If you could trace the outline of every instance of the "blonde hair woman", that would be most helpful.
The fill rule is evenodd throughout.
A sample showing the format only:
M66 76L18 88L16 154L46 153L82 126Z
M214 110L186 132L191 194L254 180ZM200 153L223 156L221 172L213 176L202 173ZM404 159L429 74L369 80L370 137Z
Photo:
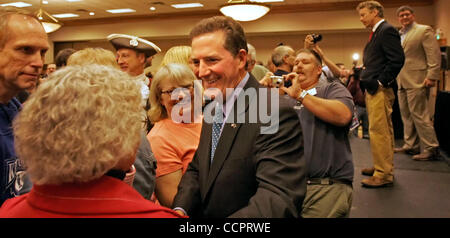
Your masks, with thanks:
M101 48L85 48L85 49L77 51L70 56L67 61L67 65L85 65L96 64L114 67L115 68L119 68L119 64L118 66L114 53L108 50Z
M150 142L152 150L158 163L156 171L156 185L155 192L157 200L164 206L171 207L174 198L177 192L177 187L181 179L182 175L186 170L193 157L199 142L201 129L201 114L195 116L194 107L194 101L198 99L201 104L201 87L191 69L186 64L169 64L162 67L155 75L151 86L150 97L151 108L148 114L150 118L155 124L147 137Z
M14 122L14 127L17 153L26 165L30 177L34 185L30 193L6 201L0 210L0 217L177 217L173 211L156 205L146 200L123 180L133 163L140 140L139 134L141 129L140 118L141 114L139 85L118 69L97 65L69 66L52 74L46 83L42 85L31 96Z
M190 46L174 46L167 51L160 65L160 68L170 63L176 63L189 65L191 69L193 68L192 61L190 58L191 54L192 51Z

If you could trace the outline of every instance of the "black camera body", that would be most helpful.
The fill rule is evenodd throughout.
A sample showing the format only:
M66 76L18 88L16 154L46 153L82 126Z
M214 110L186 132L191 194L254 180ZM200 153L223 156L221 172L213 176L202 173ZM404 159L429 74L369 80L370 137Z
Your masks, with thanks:
M352 74L356 80L360 80L361 70L362 72L362 67L360 67L354 66L353 69L353 74Z
M315 44L320 41L322 40L322 35L320 34L314 34L310 35L313 37L313 43Z

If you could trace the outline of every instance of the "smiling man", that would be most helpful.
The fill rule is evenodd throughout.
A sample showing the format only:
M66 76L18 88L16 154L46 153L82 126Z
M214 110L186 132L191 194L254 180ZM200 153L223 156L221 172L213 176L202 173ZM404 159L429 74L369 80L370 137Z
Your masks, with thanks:
M199 145L193 159L182 178L173 205L178 212L187 214L191 217L211 217L215 218L232 217L249 217L253 218L272 217L299 217L301 210L301 205L306 191L305 170L305 162L302 157L303 153L302 135L299 120L294 110L288 106L285 99L280 98L276 108L279 112L279 129L272 134L263 134L260 129L269 123L259 121L253 122L235 122L230 114L249 118L261 107L266 107L266 112L271 108L270 101L273 97L265 98L255 94L248 94L244 92L265 90L245 68L247 57L247 43L242 26L231 18L221 16L203 19L191 31L192 59L196 76L203 81L205 92L215 88L223 95L221 102L217 97L209 105L217 105L214 118L226 118L222 121L214 119L213 123L203 122ZM248 95L248 101L240 100ZM244 107L238 103L245 101ZM250 102L258 101L256 106ZM278 93L273 94L279 97Z
M397 11L397 17L402 26L400 30L402 44L405 54L405 64L397 78L399 88L398 92L399 106L404 127L404 145L399 148L395 148L394 152L405 152L409 154L419 153L421 147L421 153L412 157L414 160L423 161L432 160L438 157L439 153L438 147L439 145L431 119L427 103L430 89L440 77L440 71L441 57L438 43L434 35L433 29L429 26L415 23L414 10L408 6L402 6Z
M141 92L143 100L143 106L146 106L149 93L150 79L144 73L144 69L149 58L158 53L161 52L161 49L153 43L144 39L134 36L122 34L110 34L107 38L116 50L116 59L119 66L122 71L127 72L131 76L136 78L141 84Z
M24 168L16 156L14 149L14 140L12 128L12 121L21 108L19 101L14 97L21 91L35 86L43 67L44 57L49 47L47 35L42 26L35 16L28 12L11 7L0 8L0 114L0 201L0 205L7 199L18 195L23 185Z

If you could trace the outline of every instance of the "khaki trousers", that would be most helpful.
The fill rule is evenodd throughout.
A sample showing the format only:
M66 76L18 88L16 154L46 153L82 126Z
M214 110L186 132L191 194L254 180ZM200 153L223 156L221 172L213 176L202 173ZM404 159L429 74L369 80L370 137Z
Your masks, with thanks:
M399 106L404 127L404 139L405 147L412 148L419 148L421 144L422 151L426 151L430 152L434 148L439 146L433 125L430 119L430 113L428 109L428 104L427 97L429 89L425 88L415 88L413 89L399 89L398 94Z
M394 139L393 126L391 117L392 111L392 107L394 102L395 96L392 88L382 88L380 87L374 95L366 93L366 107L369 119L369 129L370 143L374 165L375 171L373 176L384 179L389 181L393 181L393 171Z
M303 203L301 216L304 218L348 218L350 212L352 201L352 193L353 189L350 185L344 184L340 184L336 183L331 185L307 185L307 190L305 198Z

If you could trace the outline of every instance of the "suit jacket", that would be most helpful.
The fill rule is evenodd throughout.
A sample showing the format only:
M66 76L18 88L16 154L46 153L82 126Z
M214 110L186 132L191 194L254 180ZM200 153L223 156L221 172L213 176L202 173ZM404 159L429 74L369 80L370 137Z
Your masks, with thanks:
M396 83L395 80L403 65L405 59L398 31L384 20L378 27L374 33L371 40L367 44L364 49L363 60L364 67L361 73L361 86L367 90L371 94L375 94L379 86L378 81L385 87L396 87Z
M424 78L428 78L432 80L436 80L440 78L440 71L441 57L438 43L434 35L434 31L430 26L422 25L414 23L409 31L408 31L402 44L405 55L405 63L397 78L397 82L400 88L419 88L423 87Z
M299 119L292 107L289 107L286 100L279 97L279 130L274 134L262 134L260 128L271 123L248 123L250 112L259 106L250 103L256 99L260 103L264 100L258 96L251 96L244 108L238 108L236 103L245 93L241 93L233 108L234 115L245 115L246 123L230 123L230 116L223 128L216 150L212 165L210 165L211 137L212 125L204 120L198 149L180 182L173 206L183 208L190 217L298 217L306 191L306 169L303 157L303 141ZM260 90L263 89L251 75L243 90ZM270 98L266 108L270 111Z

